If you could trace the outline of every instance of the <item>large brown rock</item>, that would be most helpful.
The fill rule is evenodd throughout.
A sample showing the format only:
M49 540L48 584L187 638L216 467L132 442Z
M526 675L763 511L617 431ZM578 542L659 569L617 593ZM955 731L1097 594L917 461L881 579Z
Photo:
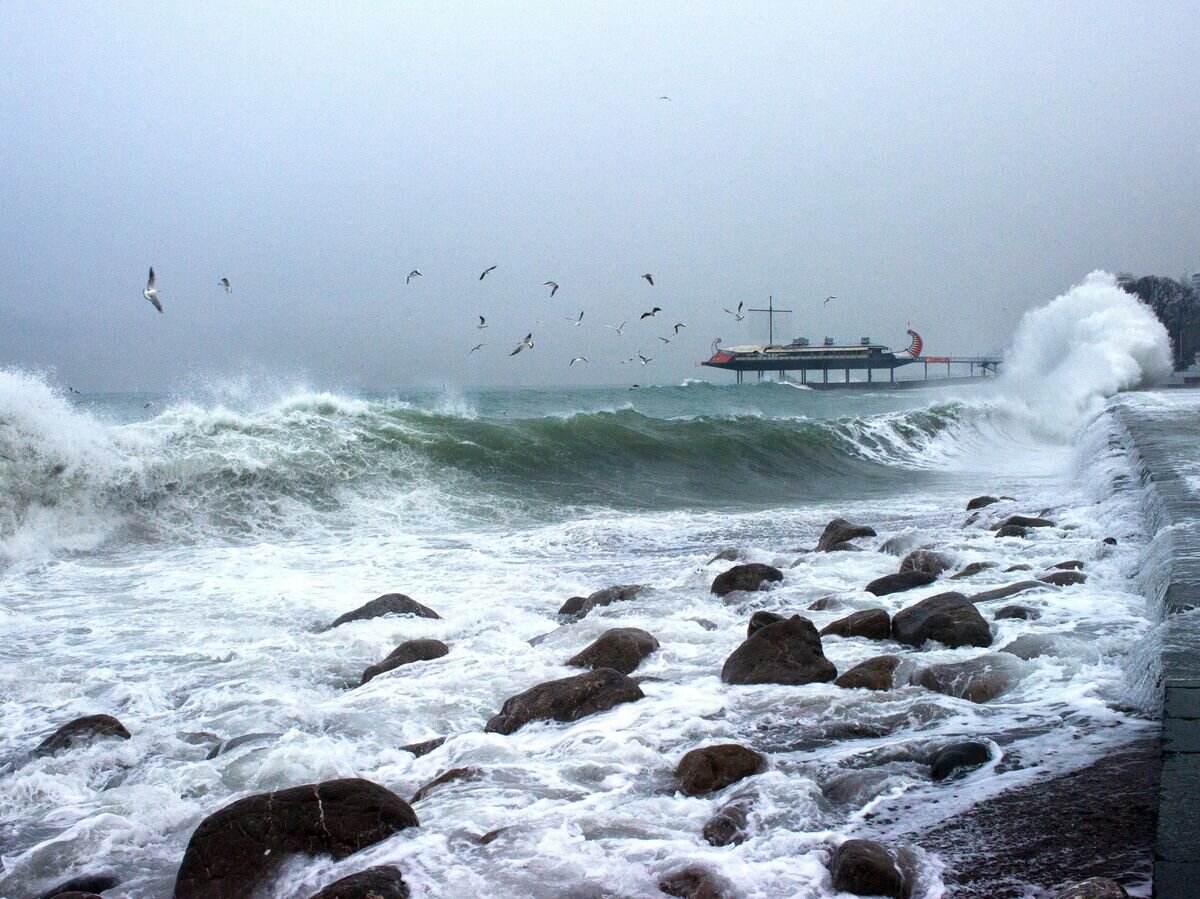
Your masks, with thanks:
M761 753L737 744L721 744L695 749L685 754L678 764L674 774L682 792L692 796L704 795L724 788L744 778L761 772L766 766L767 760Z
M1049 566L1053 569L1058 570L1069 570L1082 571L1085 567L1083 562L1080 560L1068 560Z
M780 570L772 566L760 563L749 563L734 566L716 577L711 586L711 592L720 596L736 591L759 591L764 584L782 581L784 576Z
M314 894L310 899L409 899L410 893L399 869L391 866L375 866L340 879Z
M1019 515L1013 515L1008 517L996 524L992 525L991 530L998 530L1008 527L1033 528L1050 527L1054 527L1054 523L1047 519L1039 517L1034 517Z
M34 755L40 756L56 753L64 749L71 748L101 737L113 737L123 740L131 739L131 735L118 719L105 713L77 718L64 725L42 741L34 750Z
M401 750L411 753L416 757L421 757L435 750L445 743L447 737L439 737L429 740L401 746Z
M65 894L85 895L102 893L119 885L119 879L110 874L91 874L76 877L62 882L36 897L36 899L54 899Z
M633 672L644 658L659 648L659 643L650 633L637 628L615 628L607 631L591 644L566 662L568 666L593 669L610 668L627 675Z
M849 689L891 690L893 686L894 674L901 660L898 656L884 655L869 659L851 668L838 677L834 682L836 686Z
M862 896L882 896L901 899L905 892L904 876L884 845L869 840L853 839L843 843L833 852L829 866L835 890Z
M971 595L968 600L972 603L980 603L1010 597L1034 589L1044 589L1045 584L1034 580L1027 580Z
M1026 538L1028 535L1028 529L1024 527L1015 525L1006 525L995 530L995 538Z
M916 549L903 558L900 567L900 572L917 571L923 572L937 577L953 566L953 561L949 556L935 551L923 549Z
M890 636L891 624L890 617L884 609L869 609L855 612L828 625L820 631L820 636L861 637L872 639L886 639Z
M1029 607L1016 604L1005 606L997 610L993 617L996 620L1014 619L1027 620L1036 620L1040 618L1040 612Z
M827 551L838 544L846 542L861 537L876 536L876 531L868 526L852 524L844 519L838 518L828 523L819 539L816 549L820 551Z
M608 710L617 705L643 698L644 694L635 682L615 669L598 669L587 673L542 683L506 700L499 713L488 721L485 728L487 732L510 734L529 722L536 720L575 721L588 715Z
M416 804L425 798L438 788L447 783L466 780L475 780L482 776L483 772L479 769L474 767L457 767L444 772L428 783L419 788L413 795L410 801L411 804Z
M627 601L637 597L645 588L641 585L615 585L594 592L586 597L573 597L567 600L559 610L557 614L577 620L583 618L595 608L609 605L616 602Z
M929 666L918 670L914 676L914 682L936 692L965 699L977 703L985 703L1010 690L1020 679L1024 672L1021 661L1014 656L1004 653L991 653L958 663L946 663Z
M203 820L191 836L175 881L173 899L249 899L262 891L280 864L293 855L329 855L339 860L419 823L409 804L383 787L366 780L351 778L312 784L247 797L224 807Z
M751 617L747 629L747 637L751 636L765 626L781 621L786 620L786 616L767 611L757 611Z
M658 884L660 891L678 899L724 899L733 895L719 877L709 869L696 865L692 865L666 875Z
M999 498L989 495L982 495L969 500L966 506L966 511L974 511L995 503L1000 502Z
M406 641L397 646L384 660L369 667L363 673L360 685L368 682L378 675L415 662L432 660L445 656L449 650L444 642L434 639L418 639Z
M990 561L977 561L968 564L962 569L951 576L950 579L965 579L986 570L997 567L997 563Z
M765 626L746 639L726 660L721 673L722 681L732 684L758 684L769 683L799 685L833 680L837 675L836 667L824 656L819 635L810 621L798 615L788 619Z
M721 807L705 824L702 830L702 834L706 842L717 847L741 844L749 835L748 817L752 799L748 796L739 796Z
M1083 583L1087 580L1087 576L1083 572L1074 570L1060 570L1037 577L1038 581L1056 586L1063 587Z
M919 648L931 639L952 648L966 646L986 647L991 645L992 635L989 626L971 602L960 593L949 592L930 597L897 613L892 620L892 632L896 641Z
M935 581L937 576L921 571L907 571L894 574L885 575L872 581L866 585L865 590L877 596L881 596L904 591L927 585Z
M934 754L930 762L931 778L935 781L945 780L958 771L976 768L990 761L992 751L988 745L979 741L964 741L947 745Z
M328 628L332 629L351 621L367 620L390 615L396 615L440 619L439 615L434 611L405 595L397 593L391 593L380 596L358 608L339 616Z
M1129 895L1122 885L1115 881L1108 878L1096 877L1069 886L1054 895L1052 899L1128 899Z

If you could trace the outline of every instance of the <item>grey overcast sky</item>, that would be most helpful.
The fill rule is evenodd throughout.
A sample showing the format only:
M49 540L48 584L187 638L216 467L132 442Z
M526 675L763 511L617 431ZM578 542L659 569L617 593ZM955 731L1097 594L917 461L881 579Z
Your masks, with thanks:
M765 337L765 321L736 323L721 308L775 299L795 310L785 336L871 337L900 349L908 321L925 336L927 353L983 351L1006 344L1022 311L1050 299L1095 268L1176 275L1200 267L1200 12L1188 2L592 3L50 3L8 0L0 5L0 364L46 369L83 390L168 389L185 379L251 371L327 386L541 385L676 381L696 375L714 337L741 344ZM154 264L166 311L157 315L140 293ZM639 350L656 360L644 370L618 364ZM512 359L507 354L530 329L537 347ZM657 340L676 320L689 325L669 346ZM664 308L657 320L636 321L652 304ZM601 327L629 319L623 338ZM594 365L566 367L580 353ZM562 284L553 301L543 280ZM564 321L585 310L582 328ZM405 286L411 267L425 276Z

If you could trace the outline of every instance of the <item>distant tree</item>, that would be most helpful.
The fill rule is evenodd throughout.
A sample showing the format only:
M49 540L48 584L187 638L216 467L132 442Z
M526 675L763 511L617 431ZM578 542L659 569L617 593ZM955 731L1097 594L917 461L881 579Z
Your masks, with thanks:
M1139 298L1149 306L1167 330L1175 350L1175 360L1177 368L1187 367L1200 347L1200 295L1186 282L1158 276L1143 276L1123 285L1123 289Z

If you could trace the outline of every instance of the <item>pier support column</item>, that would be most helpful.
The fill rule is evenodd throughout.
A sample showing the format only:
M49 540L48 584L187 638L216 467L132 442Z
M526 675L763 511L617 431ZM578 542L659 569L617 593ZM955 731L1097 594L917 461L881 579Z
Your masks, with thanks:
M850 369L846 367L845 371L844 382L849 384L850 378Z
M868 375L867 379L868 383L873 383L873 371L872 367L867 369Z

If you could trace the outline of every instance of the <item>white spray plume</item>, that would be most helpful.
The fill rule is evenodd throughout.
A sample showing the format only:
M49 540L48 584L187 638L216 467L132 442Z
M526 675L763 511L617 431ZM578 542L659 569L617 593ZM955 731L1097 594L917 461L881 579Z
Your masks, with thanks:
M1170 375L1172 368L1168 334L1150 308L1117 286L1114 275L1097 270L1049 304L1026 313L1018 327L1007 362L1004 380L1010 395L1024 403L1048 430L1068 436L1101 408L1105 399L1122 391L1152 386Z

